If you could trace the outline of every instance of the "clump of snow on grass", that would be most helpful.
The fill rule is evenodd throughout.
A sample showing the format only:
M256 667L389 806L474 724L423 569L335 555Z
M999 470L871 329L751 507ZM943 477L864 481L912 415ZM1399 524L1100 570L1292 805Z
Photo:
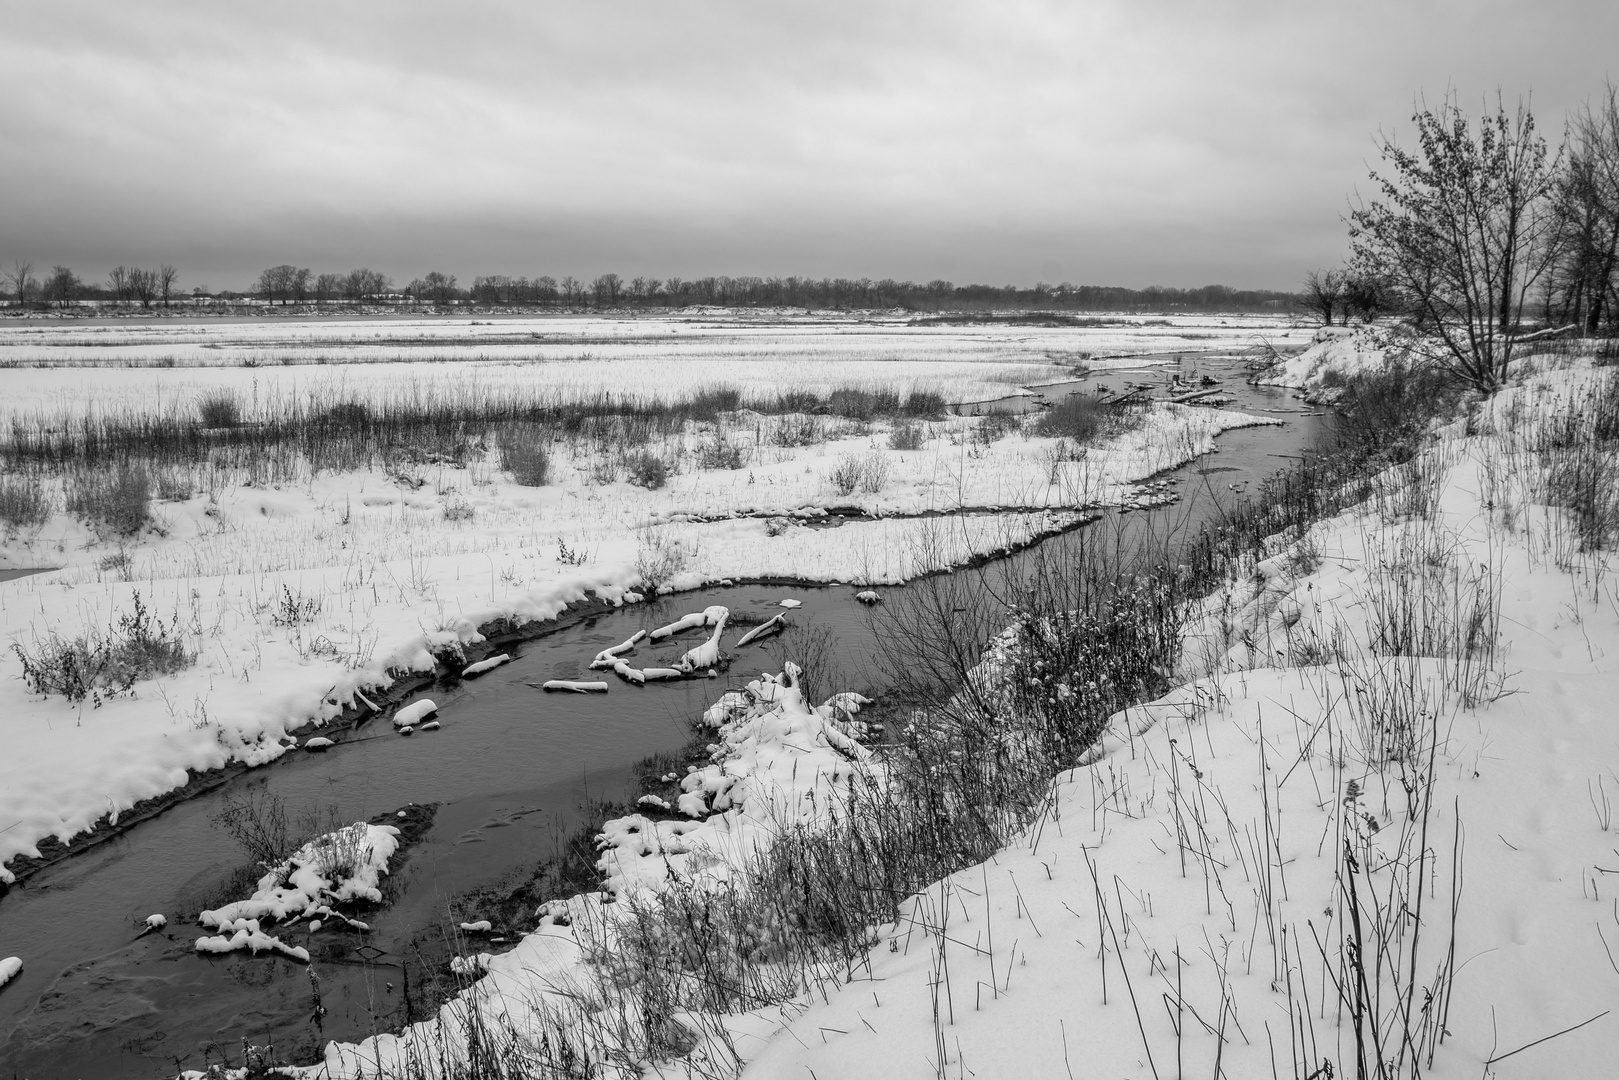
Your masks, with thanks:
M289 949L259 928L262 920L286 921L315 914L333 915L329 905L364 901L381 902L380 880L388 871L388 863L398 846L399 830L393 826L359 822L313 839L288 858L265 872L253 897L200 913L198 922L221 933L198 940L198 951L225 952L247 947L256 953L270 947L294 956L298 950Z
M1405 350L1389 342L1387 331L1371 326L1357 327L1322 327L1315 334L1308 348L1284 360L1256 380L1259 384L1288 387L1304 391L1306 400L1328 405L1338 398L1344 381L1359 373L1384 367L1391 356Z

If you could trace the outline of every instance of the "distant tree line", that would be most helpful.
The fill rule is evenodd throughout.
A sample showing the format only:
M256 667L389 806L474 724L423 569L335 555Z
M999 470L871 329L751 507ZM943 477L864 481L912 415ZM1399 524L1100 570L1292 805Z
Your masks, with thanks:
M19 259L0 274L6 290L4 298L28 306L61 307L83 300L121 303L148 309L158 306L170 306L178 296L178 272L172 265L164 264L155 269L119 265L110 272L104 284L87 283L68 267L56 264L48 274L37 274L31 262Z
M420 304L494 307L638 309L703 305L737 307L800 307L812 309L858 309L967 310L984 309L1261 311L1287 309L1299 299L1294 294L1263 290L1240 290L1218 285L1189 289L1157 287L1136 290L1118 287L1037 284L1033 287L962 285L938 279L924 284L886 279L719 276L662 279L642 276L626 279L609 272L587 282L577 277L477 275L468 287L461 287L456 276L434 270L395 291L389 278L361 269L345 275L314 275L308 270L286 265L263 271L257 285L257 295L274 304L403 302Z

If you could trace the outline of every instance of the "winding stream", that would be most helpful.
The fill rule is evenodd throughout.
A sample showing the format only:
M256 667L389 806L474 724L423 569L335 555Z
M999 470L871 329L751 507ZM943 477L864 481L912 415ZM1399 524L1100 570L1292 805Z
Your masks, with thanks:
M629 686L614 681L607 695L545 694L534 688L545 679L579 677L600 648L712 603L763 619L789 594L803 601L793 620L829 630L843 688L882 692L865 660L873 653L871 621L850 587L797 588L739 586L705 589L592 617L521 645L517 660L447 695L437 690L443 729L400 739L380 720L325 755L296 753L167 811L117 838L38 873L0 899L0 946L25 956L26 970L0 993L0 1074L28 1077L156 1077L239 1055L243 1037L297 1061L315 1060L326 1039L354 1040L423 1015L406 1001L404 966L419 948L445 947L453 897L523 876L579 824L586 797L633 797L634 762L650 754L677 752L688 740L687 722L723 692L726 679ZM430 825L395 868L391 903L365 916L373 933L278 931L284 941L309 947L320 976L320 1019L308 967L280 957L195 954L198 928L176 912L194 912L244 859L234 840L209 822L226 800L250 791L278 795L290 809L319 808L350 821L417 804L438 804ZM1218 453L1175 470L1184 505L1140 515L1167 515L1194 528L1216 505L1199 491L1228 493L1275 470L1311 442L1320 420L1279 391L1243 385L1237 367L1202 358L1201 366L1221 376L1235 408L1282 415L1285 426L1238 429L1220 436ZM740 629L725 634L735 679L780 668L771 642L735 649ZM697 631L636 652L638 665L671 660L697 640ZM1066 533L996 565L1004 570L1070 541ZM1122 385L1155 376L1114 371L1082 385ZM167 929L139 937L144 917L158 911L171 916Z

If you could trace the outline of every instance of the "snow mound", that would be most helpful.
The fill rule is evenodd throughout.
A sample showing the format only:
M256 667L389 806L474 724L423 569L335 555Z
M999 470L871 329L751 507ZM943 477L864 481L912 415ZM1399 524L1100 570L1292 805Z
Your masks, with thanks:
M359 822L314 839L262 876L253 897L200 913L198 922L221 933L217 936L198 939L198 951L225 952L246 948L255 953L269 949L296 956L301 950L290 949L260 929L261 920L285 921L304 916L335 916L329 905L358 901L380 902L380 878L388 872L388 862L398 847L398 828Z
M1317 331L1310 347L1286 360L1256 380L1258 384L1288 387L1304 391L1305 400L1328 405L1340 396L1342 383L1351 376L1385 366L1393 356L1404 351L1386 340L1386 333L1367 327L1352 330L1344 327L1324 327Z

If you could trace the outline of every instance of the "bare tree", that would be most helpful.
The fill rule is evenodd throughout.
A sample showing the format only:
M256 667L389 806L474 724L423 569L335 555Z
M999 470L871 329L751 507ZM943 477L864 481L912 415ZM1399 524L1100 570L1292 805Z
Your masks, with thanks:
M58 265L53 268L51 276L45 281L43 292L45 301L56 306L66 306L77 299L81 286L81 282L71 269L65 266Z
M142 268L130 268L128 272L128 286L131 297L139 302L143 309L149 309L157 297L159 289L159 274L155 271Z
M121 303L129 300L131 296L129 279L130 271L125 267L120 265L113 268L108 274L108 287L113 296L114 301Z
M617 273L607 273L597 277L593 283L592 290L598 307L610 307L617 305L622 286L622 281Z
M1547 292L1548 312L1554 318L1575 322L1590 334L1600 330L1605 314L1611 323L1619 319L1619 89L1610 83L1606 85L1606 97L1594 111L1588 103L1571 121L1572 144L1567 167L1557 188L1556 211L1559 252Z
M36 286L31 262L20 259L14 261L13 267L5 276L10 285L13 296L19 305L24 305Z
M178 273L176 268L169 264L162 264L158 271L158 282L160 295L164 306L169 308L171 301L171 297L176 291Z
M1324 325L1332 327L1334 313L1338 310L1344 299L1346 288L1346 275L1342 270L1333 269L1322 272L1312 271L1306 274L1304 282L1303 301L1306 307L1323 318ZM1347 312L1344 318L1347 324Z
M581 286L580 282L571 275L566 275L561 279L560 288L565 305L571 308L580 294Z
M1391 175L1372 174L1382 198L1359 206L1351 213L1351 237L1357 260L1389 281L1425 335L1419 348L1432 360L1478 389L1492 391L1504 383L1513 350L1513 332L1532 288L1543 278L1554 253L1552 200L1561 154L1551 155L1524 103L1510 116L1499 99L1493 116L1485 116L1475 127L1449 97L1437 111L1421 107L1414 116L1420 147L1413 153L1384 138L1381 156Z
M314 299L319 304L325 304L337 299L343 292L343 279L340 275L329 273L322 273L316 279L314 285Z
M436 305L447 305L454 301L457 297L455 276L435 271L428 273L425 278L413 284L417 286L415 292L418 300L426 300Z

